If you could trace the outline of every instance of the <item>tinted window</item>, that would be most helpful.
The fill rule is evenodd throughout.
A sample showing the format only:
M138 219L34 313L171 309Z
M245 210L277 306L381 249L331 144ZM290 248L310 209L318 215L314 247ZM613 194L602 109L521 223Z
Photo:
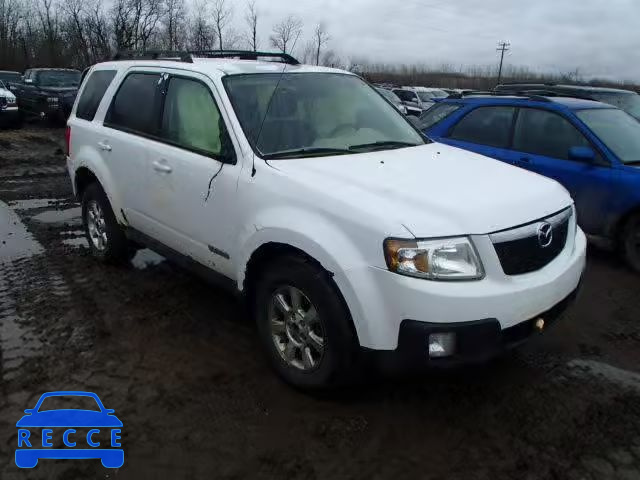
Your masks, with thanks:
M172 143L185 148L198 151L215 156L222 156L224 148L229 145L227 132L222 117L208 88L203 84L197 81L179 78L172 78L169 84L164 107L162 123L162 136Z
M569 121L557 114L543 110L527 108L523 108L519 112L514 133L513 149L519 151L561 159L568 159L569 148L576 146L591 146L587 140Z
M41 86L50 87L77 87L80 82L81 73L79 71L51 70L38 71L36 78L36 83Z
M427 129L438 123L462 107L461 105L455 104L445 104L441 103L436 105L421 114L419 118L420 122L420 129Z
M160 78L160 74L133 73L126 77L119 89L112 103L105 122L110 126L137 132L153 134L156 129L155 103L157 88Z
M577 115L591 130L622 162L629 163L636 163L640 161L640 123L630 116L622 111L617 109L591 109L587 110L578 111Z
M105 92L114 77L116 72L111 70L102 70L93 72L86 82L83 92L79 100L77 108L76 115L79 118L92 121Z
M504 148L508 147L510 130L515 109L512 107L481 107L472 111L463 118L453 129L449 138L485 145Z

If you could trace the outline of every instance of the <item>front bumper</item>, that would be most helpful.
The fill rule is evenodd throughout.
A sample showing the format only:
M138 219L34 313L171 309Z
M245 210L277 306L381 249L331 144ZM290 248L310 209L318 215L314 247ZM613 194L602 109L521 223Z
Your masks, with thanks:
M512 348L516 347L531 338L544 332L554 325L562 318L569 307L574 303L579 291L579 286L565 298L548 310L537 315L530 319L508 328L502 330L498 320L494 318L467 322L442 324L405 320L401 323L397 348L392 351L365 350L366 353L382 371L406 370L423 367L451 367L485 362ZM429 358L428 341L430 333L454 332L456 336L455 353L451 356L439 358ZM536 322L540 319L544 319L544 329L536 328Z
M393 351L398 348L402 325L407 319L426 324L450 325L487 319L497 323L501 332L528 321L549 310L570 295L579 285L586 262L586 237L580 229L574 230L572 225L564 250L549 264L535 272L510 276L505 274L491 240L486 235L472 236L474 244L484 264L486 276L480 281L432 281L402 276L377 267L355 268L333 276L350 309L360 346L368 349Z
M18 107L8 107L4 108L0 108L0 122L7 123L16 122L19 118L19 111Z

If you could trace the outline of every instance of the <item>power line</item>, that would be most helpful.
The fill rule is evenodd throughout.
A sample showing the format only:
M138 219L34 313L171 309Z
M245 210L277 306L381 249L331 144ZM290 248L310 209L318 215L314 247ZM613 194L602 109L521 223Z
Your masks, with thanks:
M498 43L498 47L496 50L501 52L500 63L498 75L498 84L500 84L502 72L504 56L505 52L509 51L510 49L510 43L505 41L503 41Z

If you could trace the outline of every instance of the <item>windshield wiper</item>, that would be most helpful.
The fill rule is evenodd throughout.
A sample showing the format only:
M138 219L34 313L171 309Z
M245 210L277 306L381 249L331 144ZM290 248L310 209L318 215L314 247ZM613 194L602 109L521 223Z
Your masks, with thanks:
M348 154L352 153L350 150L337 148L315 147L308 147L306 148L302 148L279 151L262 155L263 159L272 159L285 158L295 156L306 156L318 154L319 155L335 155Z
M370 149L374 150L379 149L396 148L400 148L418 146L419 144L409 142L393 141L380 141L376 142L349 146L350 151L365 149Z

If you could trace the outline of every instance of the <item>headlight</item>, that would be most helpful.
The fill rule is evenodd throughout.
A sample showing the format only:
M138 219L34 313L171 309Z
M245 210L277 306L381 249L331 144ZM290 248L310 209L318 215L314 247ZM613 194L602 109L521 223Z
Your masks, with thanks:
M412 240L392 239L386 239L384 243L384 250L386 262L390 271L403 275L434 280L466 280L481 279L484 275L483 266L469 238L465 237L457 237L453 238Z

